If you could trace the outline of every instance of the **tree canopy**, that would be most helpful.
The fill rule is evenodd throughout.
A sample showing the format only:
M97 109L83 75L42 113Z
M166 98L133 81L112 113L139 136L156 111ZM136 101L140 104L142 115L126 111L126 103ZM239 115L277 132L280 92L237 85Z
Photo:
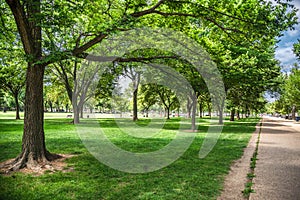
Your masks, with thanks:
M46 162L57 157L46 150L43 123L43 86L45 67L50 67L64 60L74 60L74 57L85 59L89 51L114 34L142 27L164 27L181 31L204 46L212 56L222 74L228 90L235 87L238 83L239 77L244 76L244 85L250 77L251 83L266 84L258 80L264 80L268 75L271 80L276 72L271 58L274 52L272 48L275 43L275 38L280 36L284 30L291 29L296 22L295 10L288 1L278 0L273 5L270 1L252 0L243 1L193 0L182 1L172 0L158 0L154 1L142 0L127 0L81 1L59 0L50 1L32 0L0 0L0 29L3 34L0 37L2 44L1 51L9 51L4 45L11 42L6 38L11 38L15 47L23 51L27 63L26 74L25 106L24 129L22 147L22 152L12 164L12 169L35 166L42 162ZM126 62L143 60L143 58L121 56L110 61L115 62ZM272 65L271 71L266 70L265 63ZM253 66L260 70L252 70ZM242 73L246 71L246 76Z

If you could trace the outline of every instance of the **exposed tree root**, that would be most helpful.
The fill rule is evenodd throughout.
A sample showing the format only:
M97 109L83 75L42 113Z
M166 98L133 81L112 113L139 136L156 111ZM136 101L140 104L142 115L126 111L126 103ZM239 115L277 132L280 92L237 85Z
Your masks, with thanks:
M0 173L8 175L14 172L21 172L33 174L38 175L44 174L46 170L47 171L49 172L62 171L66 172L71 170L72 172L73 168L68 168L65 162L64 163L65 159L69 158L74 156L75 155L67 154L51 154L47 152L46 156L41 158L37 160L30 154L27 155L29 156L24 156L27 154L22 154L15 159L11 159L2 163L0 163Z

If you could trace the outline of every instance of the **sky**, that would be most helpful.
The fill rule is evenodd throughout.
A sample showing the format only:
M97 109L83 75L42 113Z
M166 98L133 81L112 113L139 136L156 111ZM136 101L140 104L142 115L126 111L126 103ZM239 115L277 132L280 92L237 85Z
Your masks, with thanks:
M297 61L296 57L293 52L293 44L297 42L297 39L300 39L300 4L300 0L295 0L292 2L298 10L297 15L298 19L298 23L295 27L295 30L290 30L283 33L285 35L280 38L280 42L276 45L278 46L275 53L275 58L279 60L283 72L289 72L292 67L294 63L296 63L300 64L300 61Z

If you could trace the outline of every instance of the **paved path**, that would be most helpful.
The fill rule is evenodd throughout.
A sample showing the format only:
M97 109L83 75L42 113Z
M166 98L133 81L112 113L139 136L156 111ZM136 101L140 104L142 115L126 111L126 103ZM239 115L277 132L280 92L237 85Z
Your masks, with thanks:
M276 118L264 118L258 152L258 158L255 170L256 176L253 181L254 184L253 189L256 191L250 195L250 200L300 200L300 124L292 121Z

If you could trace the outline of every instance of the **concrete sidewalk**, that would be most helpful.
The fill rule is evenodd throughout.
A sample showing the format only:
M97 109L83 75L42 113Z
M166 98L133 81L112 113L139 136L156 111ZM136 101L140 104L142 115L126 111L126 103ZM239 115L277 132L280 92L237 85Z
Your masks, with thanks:
M269 118L264 118L258 152L258 158L254 174L257 176L253 179L253 188L255 192L250 195L250 200L300 200L300 124L293 121L268 117Z

